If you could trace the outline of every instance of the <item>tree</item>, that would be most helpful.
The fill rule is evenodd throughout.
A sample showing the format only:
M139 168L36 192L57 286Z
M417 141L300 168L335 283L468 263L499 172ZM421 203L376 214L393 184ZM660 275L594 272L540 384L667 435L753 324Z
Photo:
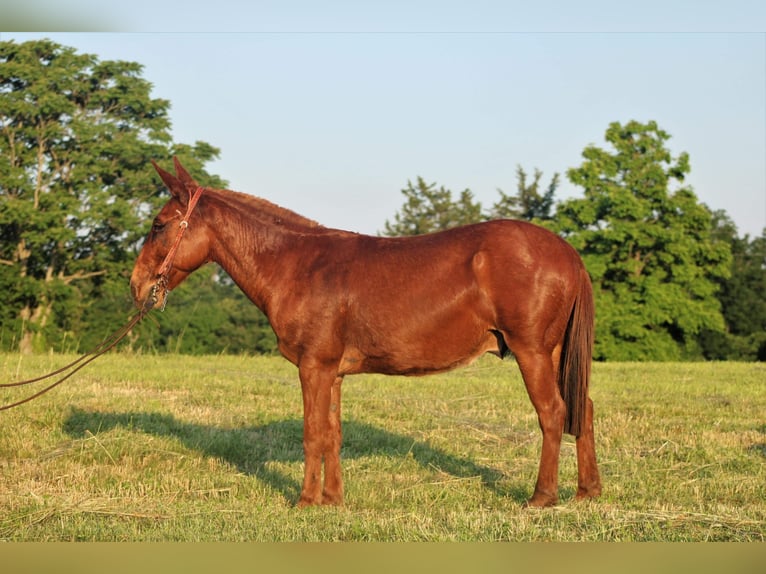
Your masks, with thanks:
M164 161L176 153L205 184L221 184L221 180L204 174L203 164L218 155L218 150L207 144L174 145L170 136L169 101L150 98L151 85L140 76L142 68L138 63L99 60L47 40L22 43L0 42L0 282L4 295L0 316L3 346L17 346L23 351L66 345L76 347L83 322L93 317L89 310L117 291L115 282L120 282L125 293L136 246L148 231L149 216L163 200L164 190L149 167L149 159ZM120 325L124 318L114 311L108 316L120 318L110 326Z
M645 124L632 121L624 125L611 123L604 137L612 149L607 150L591 145L584 150L582 166L568 170L569 181L584 188L584 197L559 204L554 226L582 255L593 280L597 307L596 358L615 360L667 360L699 355L697 336L704 330L719 332L725 327L717 297L718 281L730 274L730 246L714 237L712 213L683 182L690 169L688 154L682 153L674 159L665 145L670 136L653 122Z
M759 237L739 236L735 225L725 212L717 210L714 214L714 235L729 244L732 252L731 276L717 279L720 288L719 297L726 326L725 332L704 330L700 335L700 343L705 357L709 359L722 360L753 360L766 361L766 300L763 295L766 291L766 228Z
M427 184L423 178L418 177L415 184L408 180L408 185L402 192L406 199L405 203L400 212L395 213L393 224L386 220L383 235L394 236L416 235L438 231L465 224L478 222L482 220L481 204L474 200L472 192L468 189L461 192L457 201L453 200L451 191L442 187L437 189L435 183Z
M507 195L502 189L498 189L501 198L494 205L489 215L490 219L509 218L530 221L536 220L541 221L552 219L552 212L554 205L554 195L559 183L559 174L555 173L544 193L540 194L542 171L535 169L533 181L527 184L527 175L521 166L517 166L517 192L515 196Z

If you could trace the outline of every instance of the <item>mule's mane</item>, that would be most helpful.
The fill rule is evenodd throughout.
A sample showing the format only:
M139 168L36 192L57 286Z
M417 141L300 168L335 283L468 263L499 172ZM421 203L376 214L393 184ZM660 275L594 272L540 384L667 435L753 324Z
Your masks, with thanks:
M215 189L212 195L228 207L249 218L266 219L272 224L284 226L291 229L303 231L325 229L322 225L317 222L262 198L236 191Z

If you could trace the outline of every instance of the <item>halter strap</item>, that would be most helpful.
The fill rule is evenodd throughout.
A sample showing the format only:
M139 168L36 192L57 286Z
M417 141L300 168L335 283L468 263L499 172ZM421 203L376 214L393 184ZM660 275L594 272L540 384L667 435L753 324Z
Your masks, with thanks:
M179 224L179 229L175 240L173 244L159 268L156 275L157 281L151 288L149 295L145 301L142 308L142 312L146 313L161 302L160 310L164 310L167 299L169 277L169 273L179 245L184 233L189 226L188 221L204 189L203 187L198 186L188 203L186 212L183 216L182 220ZM162 296L162 301L160 302L160 293Z
M167 282L168 274L170 270L177 250L184 233L188 227L188 221L199 200L204 188L199 185L188 202L186 212L183 216L182 220L179 224L179 229L174 243L157 271L157 276L160 281Z

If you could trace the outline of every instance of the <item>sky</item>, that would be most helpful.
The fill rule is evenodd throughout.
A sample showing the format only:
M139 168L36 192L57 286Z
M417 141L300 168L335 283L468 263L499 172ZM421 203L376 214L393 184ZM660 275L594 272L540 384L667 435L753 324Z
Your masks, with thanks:
M229 188L258 195L330 226L373 234L381 231L405 202L400 190L418 176L458 193L468 187L486 208L498 199L497 189L515 193L517 165L529 173L540 168L546 185L556 171L563 177L557 198L582 197L582 190L568 182L565 171L580 165L586 145L607 146L603 135L611 122L654 121L672 137L667 144L673 156L688 152L692 170L686 182L709 208L726 210L742 234L759 235L766 226L766 10L756 1L650 0L630 6L611 1L547 2L420 0L377 2L325 1L186 2L183 8L141 0L104 7L90 0L69 1L66 12L54 0L28 0L25 12L0 13L0 30L32 30L28 32L0 32L0 40L26 41L45 37L106 60L131 60L144 65L143 77L153 84L153 96L170 100L174 141L185 143L204 141L221 149L221 157L207 168L229 182Z

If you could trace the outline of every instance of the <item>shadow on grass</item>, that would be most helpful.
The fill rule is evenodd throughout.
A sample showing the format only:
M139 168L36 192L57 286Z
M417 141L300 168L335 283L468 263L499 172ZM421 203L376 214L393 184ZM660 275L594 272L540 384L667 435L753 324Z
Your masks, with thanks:
M75 439L119 428L164 437L173 437L187 447L210 457L214 457L233 465L242 473L256 477L281 493L289 500L296 501L300 494L300 483L268 466L269 462L303 462L302 437L303 421L299 419L282 420L259 426L236 428L225 428L182 421L171 415L147 412L129 412L119 413L90 411L74 408L64 422L63 430ZM423 467L436 469L458 478L480 477L483 485L496 493L522 503L528 498L529 492L521 485L498 485L503 473L433 447L423 442L364 423L347 419L343 424L343 444L341 454L342 459L381 455L397 460L410 454Z

